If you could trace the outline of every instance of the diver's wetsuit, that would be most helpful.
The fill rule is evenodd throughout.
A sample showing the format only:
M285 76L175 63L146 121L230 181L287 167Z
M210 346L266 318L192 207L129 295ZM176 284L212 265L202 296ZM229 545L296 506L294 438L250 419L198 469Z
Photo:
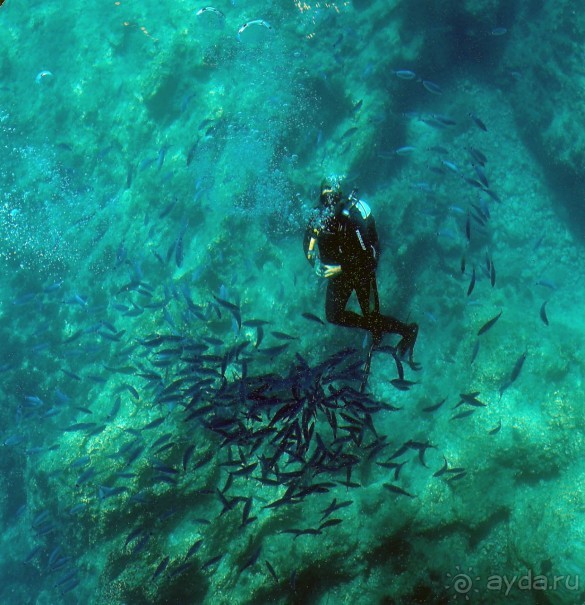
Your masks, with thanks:
M315 220L310 223L305 233L304 246L307 257L311 238L315 238L318 242L320 262L326 265L341 265L341 273L329 279L326 297L326 317L329 322L348 327L358 327L372 332L375 344L379 344L383 333L399 333L405 340L404 350L414 345L416 334L412 334L413 328L391 317L380 314L375 272L380 254L380 246L374 219L367 204L361 200L326 219ZM363 315L350 311L345 308L354 289ZM312 265L316 263L314 257L309 259Z

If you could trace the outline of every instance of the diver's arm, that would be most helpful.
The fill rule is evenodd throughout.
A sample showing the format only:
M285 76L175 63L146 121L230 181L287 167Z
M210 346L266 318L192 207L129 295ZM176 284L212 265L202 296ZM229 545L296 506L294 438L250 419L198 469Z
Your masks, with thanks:
M341 272L341 267L339 266L323 264L320 259L318 247L318 230L309 225L305 233L304 242L304 249L305 255L311 265L314 269L317 276L329 278Z
M377 266L381 252L379 239L377 231L374 217L370 214L367 220L367 232L368 240L372 247L374 262L374 268Z

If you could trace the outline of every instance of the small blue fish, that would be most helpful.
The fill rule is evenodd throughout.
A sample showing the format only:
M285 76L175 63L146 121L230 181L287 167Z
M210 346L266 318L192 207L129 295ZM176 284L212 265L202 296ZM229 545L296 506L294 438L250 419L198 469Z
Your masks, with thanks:
M403 156L411 155L415 150L416 148L412 146L404 146L397 148L395 151L396 155Z
M408 70L394 70L394 75L400 79L407 80L411 80L415 78L416 78L416 74L414 71Z
M441 95L444 93L443 92L439 85L431 81L427 80L422 80L423 87L429 92L436 95Z

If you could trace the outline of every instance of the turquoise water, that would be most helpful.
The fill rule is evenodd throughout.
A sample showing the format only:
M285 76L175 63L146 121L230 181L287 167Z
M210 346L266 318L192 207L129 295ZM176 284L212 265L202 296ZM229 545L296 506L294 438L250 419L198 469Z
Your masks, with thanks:
M5 0L0 9L0 385L3 403L0 413L0 603L189 604L582 603L585 589L585 546L583 345L584 249L582 100L585 16L573 3L471 1L244 2L223 0L211 10L185 2L42 3ZM323 175L341 174L346 194L356 186L375 214L382 247L378 281L383 311L421 326L414 356L421 369L404 364L406 384L397 382L397 367L388 349L374 352L367 390L359 394L370 337L324 322L325 281L314 274L303 255L302 239Z

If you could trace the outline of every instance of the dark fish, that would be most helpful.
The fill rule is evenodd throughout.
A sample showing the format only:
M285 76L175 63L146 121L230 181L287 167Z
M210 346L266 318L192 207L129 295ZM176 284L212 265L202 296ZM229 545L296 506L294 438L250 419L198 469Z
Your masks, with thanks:
M32 528L36 528L49 518L50 513L49 511L45 509L36 515L32 522Z
M471 366L473 364L476 358L479 351L480 345L480 341L478 338L475 343L473 348L470 363Z
M189 149L186 160L186 165L189 166L193 160L195 156L196 150L199 142L199 138Z
M445 148L441 146L433 146L429 148L429 151L432 151L439 154L446 155L449 153L448 149Z
M462 255L460 265L460 269L462 274L466 273L465 272L466 264L466 260L465 255Z
M239 572L241 573L250 567L256 564L257 561L259 557L261 551L261 547L260 545L257 549L247 561L240 567Z
M217 301L219 305L229 310L232 315L237 322L238 330L240 330L242 325L241 317L240 306L230 302L226 300L215 295L213 295L214 299Z
M542 279L535 282L535 285L543 286L552 290L557 290L557 288L556 284L549 280L545 279Z
M279 581L278 577L273 567L269 562L270 561L265 560L265 563L268 570L275 582L278 583Z
M163 465L153 465L153 469L160 472L172 475L175 475L179 473L179 471L171 467L170 467Z
M538 249L539 249L544 239L545 235L544 233L543 233L534 244L532 249L536 251Z
M257 349L259 353L265 356L272 358L281 353L289 347L289 343L285 343L285 344L278 346L271 347L262 349Z
M467 471L463 471L450 477L447 481L449 483L457 481L463 478L467 475Z
M190 460L195 449L195 445L191 444L186 449L183 455L183 468L186 472L189 461Z
M321 511L322 515L321 520L322 521L328 516L338 509L351 505L354 501L348 501L342 502L338 504L335 498L330 505L325 509Z
M490 282L492 287L494 287L496 282L496 274L495 267L493 261L493 259L490 259Z
M396 482L399 478L399 475L401 470L406 463L406 461L400 463L388 462L376 462L377 465L394 471L394 479Z
M86 414L92 415L93 413L91 409L81 406L75 406L75 409L80 411Z
M164 163L165 158L167 150L173 145L171 145L165 144L159 151L159 153L156 160L157 162L157 171L161 170Z
M502 314L503 310L501 310L498 314L487 322L480 328L478 332L478 336L481 335L490 329L498 320Z
M476 125L476 126L482 130L487 132L487 128L481 119L476 116L476 115L472 113L468 113L469 116Z
M342 141L356 133L358 130L358 128L356 127L351 127L341 136L340 141Z
M196 470L203 467L211 461L214 455L214 453L211 449L209 452L194 464L193 470Z
M153 428L155 428L159 426L165 421L165 417L160 417L150 422L141 429L144 430L149 430Z
M94 429L98 424L94 422L88 422L86 423L77 423L65 428L63 432L74 432L87 430Z
M400 495L406 496L412 498L416 497L412 494L411 494L402 488L398 486L392 484L384 483L383 486L388 490L393 493Z
M184 250L183 239L188 225L187 221L182 227L178 237L176 241L175 250L175 261L177 267L181 268L183 263L184 257Z
M166 484L171 486L175 486L177 484L177 480L173 479L173 478L166 475L157 475L153 477L152 477L151 481L153 485L160 483Z
M447 468L446 473L453 474L459 474L464 472L466 468L462 467L454 467L449 469L448 470Z
M462 419L463 418L467 417L473 414L476 411L473 409L469 409L461 412L450 418L450 420Z
M224 554L219 555L211 558L202 564L201 569L202 570L206 569L214 565L219 562L222 558Z
M176 196L158 215L160 219L161 219L165 217L171 212L175 205L177 201L177 200Z
M77 478L76 485L78 487L84 484L96 474L96 470L95 469L90 467L90 468L85 471Z
M397 378L390 381L393 386L399 390L405 391L408 390L417 383L417 382L399 378Z
M487 405L476 398L481 393L477 392L467 393L460 393L460 400L454 409L461 405L466 404L471 405L475 407L486 407Z
M501 420L500 420L498 425L494 428L489 431L488 434L493 435L498 433L501 429L502 425Z
M342 523L342 519L337 518L333 518L327 520L320 524L318 531L321 531L326 528L338 525Z
M487 163L487 159L486 157L482 152L475 148L471 147L470 147L468 148L467 149L468 153L470 154L473 160L482 166L483 166Z
M138 392L132 385L126 383L122 386L129 391L132 396L136 401L140 400L140 396ZM133 372L135 372L136 371L132 368ZM120 370L121 369L117 370L120 371Z
M446 458L444 456L444 463L442 467L437 471L433 474L433 477L438 477L442 475L447 471L448 467L448 463Z
M63 368L60 370L66 375L75 380L80 381L82 380L81 377L74 373L70 371Z
M418 457L421 464L423 466L426 468L427 466L424 459L424 455L427 449L432 448L436 449L436 447L431 444L427 442L416 442L411 440L407 443L409 443L409 447L418 451Z
M510 377L509 384L512 384L518 377L522 369L525 360L527 355L527 350L517 360L513 369Z
M85 466L91 462L90 457L86 455L79 458L78 458L71 463L70 467L73 468L77 468Z
M213 295L213 297L218 303L220 305L227 309L231 312L240 312L240 309L239 305L237 305L219 297L215 295Z
M423 408L422 407L422 411L427 412L433 412L437 410L444 404L447 399L448 398L444 398L436 404Z
M540 309L540 317L544 324L547 326L549 325L549 321L546 312L546 305L548 301L544 301Z
M242 527L248 524L257 517L250 518L250 514L253 502L253 500L251 497L246 499L242 512L242 521L241 525Z
M474 164L473 167L476 173L479 180L486 189L489 189L489 183L484 171L481 165L479 164Z
M128 165L127 172L125 188L128 189L130 188L133 180L134 172L134 168L132 165Z
M185 560L188 560L187 559L198 551L203 543L203 539L198 539L189 549L186 555L185 556Z
M254 462L241 468L234 471L230 471L231 476L248 476L254 471L258 464L258 462Z
M78 572L78 568L74 568L72 569L71 569L62 576L54 585L54 587L58 587L69 582L71 580L76 576Z
M148 158L141 161L139 165L139 171L141 172L147 169L148 168L157 161L158 157L156 158Z
M302 312L302 317L311 321L313 321L322 325L326 325L324 321L317 316L309 312L304 312L303 314Z
M259 347L263 339L264 335L264 331L262 326L257 326L256 329L256 342L254 346L255 348Z
M490 189L484 189L485 194L486 193L495 201L499 203L501 203L501 199L498 195L497 193Z
M169 560L169 556L166 556L159 564L156 569L154 573L153 572L152 580L156 579L166 568L168 566Z
M468 209L465 227L465 232L467 241L470 242L471 240L471 227L470 218L471 218L469 210Z
M447 116L440 114L432 114L432 118L437 121L444 125L449 126L453 126L457 124L457 122L453 119Z
M389 460L391 460L400 456L406 452L410 449L410 441L409 441L405 443L404 444L390 456Z
M272 323L270 321L259 319L254 319L250 320L242 321L242 325L248 327L252 327L254 328L261 327L270 323Z
M76 340L81 336L84 334L84 330L80 329L79 329L66 339L63 342L63 344L68 344L75 341Z
M173 240L169 246L165 257L166 263L169 263L172 257L175 250L176 242L176 240Z
M80 582L79 578L73 577L66 583L61 585L60 592L61 596L63 596L78 586Z
M480 393L480 391L473 391L475 392L465 393L460 393L460 397L461 401L469 401L475 399Z
M271 331L271 334L276 338L280 340L298 340L299 337L290 335L282 332L276 331Z
M144 528L142 527L137 527L137 528L130 532L124 543L124 548L134 540L143 532Z
M473 266L472 273L469 286L468 285L467 296L470 296L474 288L476 280L476 277L475 266Z
M121 494L130 491L127 487L122 486L118 487L112 487L100 485L98 488L98 496L100 500L104 500Z

